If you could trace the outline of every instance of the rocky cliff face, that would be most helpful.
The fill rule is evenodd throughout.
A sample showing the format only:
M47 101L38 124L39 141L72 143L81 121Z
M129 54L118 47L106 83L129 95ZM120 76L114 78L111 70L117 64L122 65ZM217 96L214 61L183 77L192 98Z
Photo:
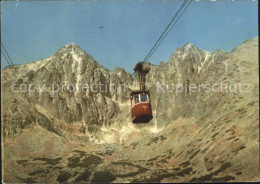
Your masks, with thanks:
M84 51L77 45L72 43L64 46L51 57L27 64L9 67L3 70L1 75L2 89L2 133L4 140L4 173L6 182L86 182L111 181L116 182L153 181L157 182L190 181L254 181L259 180L258 138L259 130L258 122L259 118L258 43L258 37L245 42L229 53L218 50L210 53L199 48L189 43L176 50L172 55L167 63L162 63L158 66L146 63L150 70L147 76L147 84L150 90L153 114L154 118L149 124L142 124L136 125L131 123L129 95L137 79L133 79L131 75L121 68L110 71L100 64L90 55ZM23 167L24 172L18 171Z
M97 132L103 126L110 126L119 111L118 103L125 103L128 99L127 93L131 90L127 86L124 93L117 92L117 86L110 86L113 84L128 84L132 82L132 77L122 69L118 68L111 72L101 65L91 56L84 51L78 46L72 43L65 46L58 50L52 57L28 64L16 66L12 69L18 73L19 79L14 87L15 93L11 88L13 82L18 79L15 78L11 81L3 79L3 85L8 86L6 90L8 95L6 96L19 96L32 105L28 112L35 111L39 114L47 116L52 125L57 124L61 126L71 125L73 127L77 126L82 133ZM11 122L5 129L5 135L14 136L15 132L12 131L10 127L20 126L19 123L15 123ZM3 78L14 74L8 68L3 74ZM26 92L20 93L15 92L20 91L21 87ZM9 103L4 97L3 101ZM105 89L113 88L113 90L107 90ZM31 91L28 90L31 84ZM8 115L12 118L12 113ZM31 124L31 122L26 123Z
M164 111L156 114L157 119L160 123L160 126L170 123L180 117L188 118L195 117L201 117L208 111L214 110L209 108L207 104L210 101L202 98L208 98L206 97L213 94L211 93L206 93L205 90L206 84L211 86L215 83L220 82L225 74L225 61L229 58L228 53L218 50L211 53L200 49L192 44L186 44L175 52L170 58L168 62L152 69L148 76L148 82L151 86L152 96L154 97L153 108L156 112L161 110L159 109L168 109L168 111ZM155 97L159 95L159 99ZM161 100L163 98L166 100Z

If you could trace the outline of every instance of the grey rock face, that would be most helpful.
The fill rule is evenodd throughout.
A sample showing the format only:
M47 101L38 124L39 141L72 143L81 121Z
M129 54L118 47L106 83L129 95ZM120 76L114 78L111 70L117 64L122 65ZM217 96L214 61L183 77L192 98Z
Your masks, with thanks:
M205 101L202 100L209 94L203 92L203 86L207 84L212 85L220 80L225 73L225 66L223 62L229 58L230 58L229 54L225 52L217 50L211 53L203 50L189 43L178 49L169 59L168 63L159 65L158 67L152 67L152 68L147 77L147 81L150 87L152 102L152 107L156 113L156 121L160 122L160 126L164 126L179 118L180 117L187 118L203 116L209 109Z
M109 90L110 85L115 84L129 84L133 81L131 75L120 68L110 71L95 61L93 57L85 52L77 45L72 43L64 46L55 53L52 57L32 63L19 66L17 71L22 77L23 84L28 86L31 84L38 85L45 89L42 91L34 86L36 88L34 92L30 94L26 93L30 102L37 111L44 111L50 119L56 119L68 124L79 123L87 130L91 132L95 132L99 130L102 125L108 126L113 122L113 118L118 114L119 110L116 101L120 101L124 102L129 99L126 94L130 91L127 87L126 92L120 93L115 90ZM97 89L90 90L91 85L97 88ZM83 89L84 83L89 87ZM8 81L8 84L3 83L6 85L10 84L14 81ZM101 89L98 88L100 83L102 84ZM6 91L12 91L9 87Z

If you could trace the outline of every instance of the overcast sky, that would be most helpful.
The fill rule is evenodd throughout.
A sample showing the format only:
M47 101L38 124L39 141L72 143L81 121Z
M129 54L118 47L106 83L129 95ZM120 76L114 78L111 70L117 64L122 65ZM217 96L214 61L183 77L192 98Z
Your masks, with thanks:
M134 65L139 61L143 60L180 6L182 2L157 0L149 1L93 1L89 1L47 1L43 2L35 1L9 1L1 2L1 39L14 63L19 64L27 63L51 56L61 47L66 44L73 42L77 44L88 53L92 55L97 61L112 71L116 67L121 67L126 69L127 71L132 72ZM149 61L154 64L159 64L160 61L167 62L171 54L178 48L188 42L196 45L202 49L209 51L213 51L216 49L230 51L236 46L248 39L258 36L258 24L257 20L258 10L256 1L220 1L214 2L206 1L194 1L190 5L179 21L165 39L154 54ZM8 65L5 59L1 56L1 69ZM105 27L100 30L100 26Z

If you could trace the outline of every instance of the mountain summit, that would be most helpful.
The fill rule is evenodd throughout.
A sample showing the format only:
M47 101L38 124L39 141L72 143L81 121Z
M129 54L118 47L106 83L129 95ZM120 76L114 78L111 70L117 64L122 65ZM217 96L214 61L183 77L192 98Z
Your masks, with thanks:
M54 56L58 57L65 58L70 56L75 58L82 57L83 55L87 55L87 53L78 45L74 43L69 43L71 44L68 44L60 48L54 55ZM76 60L78 59L74 59Z

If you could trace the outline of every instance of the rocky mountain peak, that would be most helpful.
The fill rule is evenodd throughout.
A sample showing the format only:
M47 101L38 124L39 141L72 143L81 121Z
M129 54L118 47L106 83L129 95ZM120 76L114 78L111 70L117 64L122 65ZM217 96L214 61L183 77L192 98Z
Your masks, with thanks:
M62 47L63 48L70 50L72 50L77 51L75 50L79 51L83 52L82 51L84 52L84 50L78 45L73 42L72 42L68 44L67 44Z
M183 47L187 49L194 47L196 47L196 46L189 42L188 42L181 47Z
M174 52L171 56L169 60L168 64L173 66L175 69L178 68L182 71L185 70L187 70L187 68L192 68L189 70L193 70L195 69L193 68L198 68L196 70L201 70L197 67L201 67L203 62L204 64L205 62L203 61L206 61L210 55L210 53L204 50L203 50L196 46L190 43L187 43L181 47Z
M171 60L177 59L178 60L182 60L182 61L192 57L200 57L205 55L209 52L203 50L196 46L190 43L187 43L181 47L179 49L178 48L174 54L173 53L170 59Z
M84 55L88 55L80 46L72 42L73 43L70 43L66 45L65 45L58 50L54 55L59 57L59 56L63 58L65 58L67 56L71 56L76 58L81 56L82 57Z
M201 49L200 48L196 46L191 43L187 42L189 43L184 44L183 46L178 49L179 50L181 50L184 51L182 50L187 51L199 51L203 50Z

